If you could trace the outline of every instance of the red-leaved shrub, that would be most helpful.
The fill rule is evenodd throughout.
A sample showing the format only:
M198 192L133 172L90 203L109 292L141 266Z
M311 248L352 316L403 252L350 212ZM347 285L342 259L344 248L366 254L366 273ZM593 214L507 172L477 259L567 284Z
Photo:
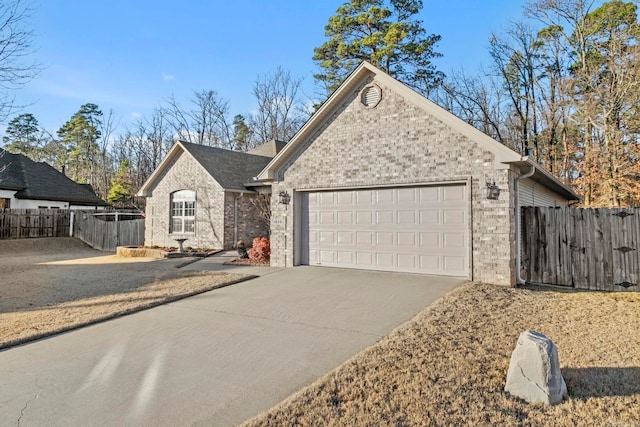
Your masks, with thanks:
M271 250L270 249L270 243L269 239L262 237L258 237L253 240L252 248L248 252L249 257L251 261L261 263L268 263L270 259Z

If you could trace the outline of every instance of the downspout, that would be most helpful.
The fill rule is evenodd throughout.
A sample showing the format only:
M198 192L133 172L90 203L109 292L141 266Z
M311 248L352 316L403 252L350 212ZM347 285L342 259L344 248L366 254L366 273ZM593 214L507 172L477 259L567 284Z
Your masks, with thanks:
M244 195L243 194L242 191L239 195L234 198L234 238L232 246L235 249L237 249L238 235L238 199L242 197Z
M536 168L532 165L530 171L524 174L517 177L514 181L515 202L516 212L516 239L517 249L516 266L517 272L516 277L518 285L526 285L526 280L522 278L521 273L521 227L521 215L519 201L519 188L518 184L521 179L525 179L532 176L535 172Z

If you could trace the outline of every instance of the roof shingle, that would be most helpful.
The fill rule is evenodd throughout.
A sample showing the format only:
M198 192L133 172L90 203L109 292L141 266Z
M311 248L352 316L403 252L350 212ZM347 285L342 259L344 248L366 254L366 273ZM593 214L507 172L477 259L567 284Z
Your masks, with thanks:
M17 190L15 197L19 199L28 199L62 201L80 205L96 205L105 206L108 205L94 194L88 186L76 183L46 163L42 162L36 162L22 155L10 153L0 148L0 189Z
M252 181L255 176L271 161L271 157L264 156L235 151L185 142L181 142L181 144L203 167L225 190L236 190L247 191L245 184Z

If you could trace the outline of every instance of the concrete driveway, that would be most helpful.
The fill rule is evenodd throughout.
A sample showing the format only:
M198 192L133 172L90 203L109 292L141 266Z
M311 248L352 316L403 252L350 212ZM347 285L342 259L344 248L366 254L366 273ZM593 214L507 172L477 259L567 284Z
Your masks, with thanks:
M253 280L75 331L0 352L0 424L15 426L78 426L95 425L116 426L235 425L273 406L374 343L437 299L464 282L458 279L311 267L299 267L279 270L264 269L261 276ZM220 263L216 261L199 261L188 268L216 269Z

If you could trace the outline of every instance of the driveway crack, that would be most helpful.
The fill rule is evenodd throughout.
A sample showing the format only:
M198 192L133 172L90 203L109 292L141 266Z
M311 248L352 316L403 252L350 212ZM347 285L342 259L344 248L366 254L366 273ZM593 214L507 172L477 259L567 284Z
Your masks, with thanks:
M20 414L17 420L16 426L20 426L21 421L24 415L27 408L31 402L38 398L38 394L36 393L32 398L26 401L24 407L20 410Z

